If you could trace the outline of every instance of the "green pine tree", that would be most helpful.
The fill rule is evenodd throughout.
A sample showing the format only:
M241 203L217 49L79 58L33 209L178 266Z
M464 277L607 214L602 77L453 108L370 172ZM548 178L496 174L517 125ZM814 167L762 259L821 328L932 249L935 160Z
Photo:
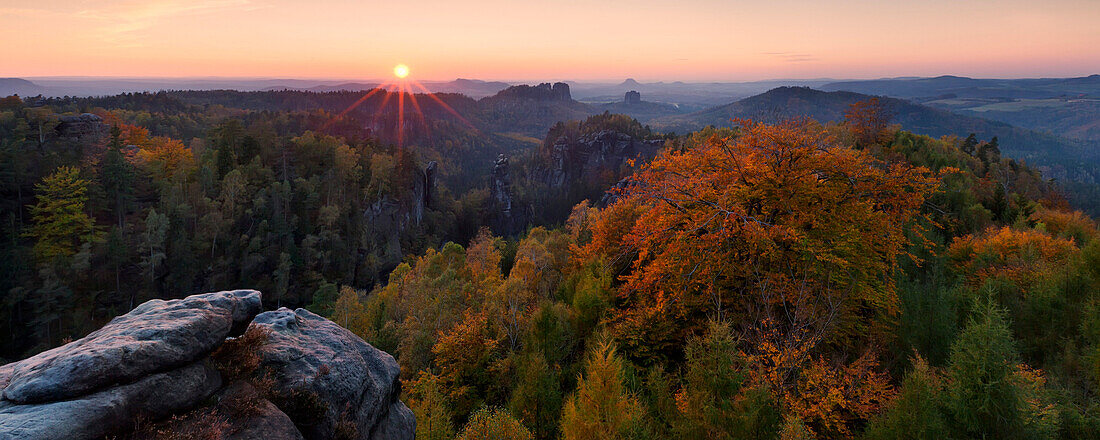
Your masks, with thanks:
M57 257L65 257L73 255L82 243L93 240L96 235L94 221L85 211L89 182L79 177L79 172L76 168L62 166L36 186L36 197L38 202L30 208L33 224L26 235L35 239L34 254L39 262L51 262Z
M116 217L119 228L124 225L125 215L133 198L133 187L135 176L135 168L122 151L121 131L116 125L111 132L112 137L102 161L100 169L99 179L108 200L112 205L112 210Z

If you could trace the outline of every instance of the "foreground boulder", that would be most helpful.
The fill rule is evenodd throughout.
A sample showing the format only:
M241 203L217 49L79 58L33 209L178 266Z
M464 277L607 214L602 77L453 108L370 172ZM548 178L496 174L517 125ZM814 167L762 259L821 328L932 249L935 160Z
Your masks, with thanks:
M131 429L138 420L161 418L192 407L215 392L222 385L219 373L201 362L167 372L152 374L136 382L111 388L74 399L31 405L20 405L0 401L0 439L88 439L97 438Z
M371 439L413 439L415 427L411 411L400 401L399 369L395 360L336 324L302 309L260 313L260 292L248 290L195 295L179 300L146 302L84 338L24 360L0 366L0 439L195 438L242 439L319 439L342 438Z
M105 326L81 339L18 362L3 393L3 398L16 403L41 403L79 396L113 384L130 382L154 372L167 370L193 361L213 350L228 336L234 327L246 323L261 310L260 293L252 289L190 296L179 300L152 300L142 304L126 314L115 318Z
M272 384L272 400L281 408L288 411L306 438L406 438L400 434L413 432L412 412L396 398L400 394L399 367L393 357L371 346L346 329L305 309L290 310L283 308L276 311L262 313L254 319L244 337L250 337L249 333L264 332L267 340L260 349L261 361L254 373L254 379Z

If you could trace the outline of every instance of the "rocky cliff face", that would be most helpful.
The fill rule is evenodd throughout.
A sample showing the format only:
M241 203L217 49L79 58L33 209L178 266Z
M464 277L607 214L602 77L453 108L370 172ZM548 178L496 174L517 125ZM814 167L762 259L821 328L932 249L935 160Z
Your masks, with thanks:
M553 142L547 152L547 168L542 171L543 178L551 187L560 188L574 182L589 182L615 175L608 185L616 181L623 165L628 160L648 161L652 159L663 144L663 140L640 140L614 130L603 130L573 139L563 136Z
M554 84L546 83L542 83L536 86L522 85L513 86L499 92L496 96L503 98L514 98L535 100L542 101L571 101L571 95L569 85L565 83L559 82Z
M61 116L58 124L56 127L56 133L59 138L79 142L93 142L100 139L106 138L109 134L110 128L99 116L89 113L85 113L80 115Z
M436 164L433 160L422 170L416 170L408 188L403 188L402 201L386 195L367 207L363 213L363 222L368 225L368 231L375 246L383 251L381 265L391 268L399 264L405 255L401 242L401 235L411 228L421 224L425 210L432 206L436 183Z
M585 200L605 206L615 199L605 192L615 186L626 188L633 169L626 162L635 159L639 164L652 160L664 144L664 140L641 140L616 130L603 130L579 136L561 136L540 151L537 159L527 166L527 172L519 182L513 182L509 170L509 159L501 154L494 164L489 176L490 192L489 211L491 228L494 233L506 236L513 236L524 232L529 224L555 224L565 220L574 205ZM514 184L523 185L524 192L517 197Z
M625 93L624 100L623 102L626 104L641 104L641 94L636 91L632 90Z
M555 122L582 119L594 113L595 109L586 104L572 100L569 85L565 83L543 83L535 86L525 85L512 86L492 96L481 99L477 104L482 112L481 119L489 125L485 127L492 131L520 133L535 137L542 136Z
M530 206L525 203L517 202L513 193L512 183L509 174L509 158L500 153L490 174L490 211L493 216L490 220L490 227L494 232L505 235L517 234L525 229L529 220Z
M159 438L294 439L298 438L413 439L415 424L411 411L397 399L400 392L399 368L395 360L336 324L302 309L261 312L260 292L248 290L198 294L179 300L152 300L119 317L84 338L18 362L0 366L0 439L36 439Z

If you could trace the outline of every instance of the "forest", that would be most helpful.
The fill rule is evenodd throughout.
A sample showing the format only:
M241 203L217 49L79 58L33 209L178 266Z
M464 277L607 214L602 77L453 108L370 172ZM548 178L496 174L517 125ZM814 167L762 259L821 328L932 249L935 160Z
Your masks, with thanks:
M415 414L417 439L706 439L1098 438L1100 429L1100 235L1096 221L1068 203L1064 190L1025 162L1002 155L995 138L921 136L898 128L875 99L852 104L839 123L792 119L775 123L735 120L732 128L708 127L683 135L657 133L627 116L604 114L581 120L555 120L561 113L491 99L487 110L457 97L445 98L470 120L427 108L414 134L395 140L393 112L339 114L348 96L287 92L241 94L223 91L119 95L101 98L0 99L0 359L16 360L81 337L143 301L240 287L262 290L265 308L304 307L330 319L398 359L404 400ZM599 144L607 132L633 156L561 153L560 149ZM500 226L503 199L512 213L525 212L518 231ZM499 155L514 157L507 180L491 160ZM561 159L577 156L575 163L598 168L569 171ZM526 132L505 135L497 128L519 123ZM537 126L545 138L526 140ZM571 176L563 185L548 176Z

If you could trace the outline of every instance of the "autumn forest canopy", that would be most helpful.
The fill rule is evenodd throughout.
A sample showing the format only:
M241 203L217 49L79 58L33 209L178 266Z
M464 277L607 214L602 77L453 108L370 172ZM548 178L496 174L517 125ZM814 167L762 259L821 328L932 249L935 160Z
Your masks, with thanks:
M836 122L793 117L765 121L741 119L684 133L666 132L621 114L588 111L563 85L515 88L478 100L455 94L419 95L419 102L393 93L181 91L82 98L2 98L0 110L0 365L83 337L146 300L242 288L262 290L264 309L303 307L327 318L398 360L402 399L415 414L417 439L970 439L1084 439L1100 437L1100 228L1066 188L1028 161L1004 152L997 136L917 134L896 123L892 109L876 97L851 104Z

